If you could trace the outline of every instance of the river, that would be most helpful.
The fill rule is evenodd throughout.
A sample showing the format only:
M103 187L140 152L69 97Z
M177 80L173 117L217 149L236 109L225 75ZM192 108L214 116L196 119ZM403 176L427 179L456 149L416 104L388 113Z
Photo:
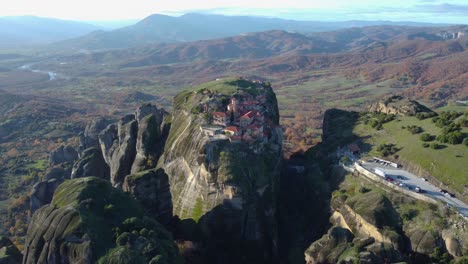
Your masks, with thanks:
M21 70L28 70L35 73L39 73L48 74L49 78L50 81L55 80L56 80L58 75L57 73L52 71L47 71L34 69L30 68L34 65L32 64L26 64L18 68Z

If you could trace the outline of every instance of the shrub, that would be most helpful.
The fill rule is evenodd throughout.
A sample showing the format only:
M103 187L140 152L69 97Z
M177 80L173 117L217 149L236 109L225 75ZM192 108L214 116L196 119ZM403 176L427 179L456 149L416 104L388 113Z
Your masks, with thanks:
M461 142L465 139L464 138L463 134L459 131L454 131L456 132L451 132L446 134L440 135L437 138L438 141L442 143L446 143L453 144L453 145L463 143Z
M461 129L459 124L450 123L449 125L445 126L442 128L442 132L443 134L447 134L453 132L460 131Z
M468 137L467 137L463 139L463 145L467 146L468 148Z
M382 144L377 147L377 151L379 151L382 155L386 157L394 154L400 150L393 144Z
M435 138L433 136L427 133L425 133L420 136L420 140L426 142L431 141Z
M461 127L468 127L468 118L464 117L464 118L458 121L457 124Z
M436 143L432 143L430 146L430 148L435 150L443 148L441 147L443 146Z
M431 145L428 143L424 143L422 144L423 148L427 148Z
M416 114L416 118L420 119L418 120L423 120L429 118L437 116L438 115L434 112L420 112Z
M432 120L435 124L438 127L442 128L451 124L457 118L462 115L462 113L454 111L450 111L444 112L444 111L440 113L439 116L433 118Z
M123 233L117 237L116 241L117 245L123 246L129 243L130 241L130 233L126 232Z
M413 134L417 134L422 132L424 130L421 127L413 125L409 126L407 128L408 132L409 131Z

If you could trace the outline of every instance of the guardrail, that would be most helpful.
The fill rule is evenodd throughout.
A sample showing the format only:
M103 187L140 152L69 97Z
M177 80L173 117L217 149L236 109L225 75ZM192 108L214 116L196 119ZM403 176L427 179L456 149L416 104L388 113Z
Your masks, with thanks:
M396 190L413 198L424 201L429 203L436 204L438 203L438 201L432 198L419 193L413 192L400 187L393 184L385 180L380 176L377 175L361 166L358 162L355 162L355 167L356 171L360 173L362 175L371 180L382 184L392 189Z

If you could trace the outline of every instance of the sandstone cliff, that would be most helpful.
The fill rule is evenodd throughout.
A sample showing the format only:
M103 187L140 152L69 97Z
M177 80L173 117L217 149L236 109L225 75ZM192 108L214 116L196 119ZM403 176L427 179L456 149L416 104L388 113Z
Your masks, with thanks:
M128 115L120 119L117 123L107 126L99 135L99 140L103 157L105 161L110 167L110 180L114 186L120 186L127 175L151 168L155 166L164 145L163 131L164 127L164 119L167 113L163 109L159 109L151 105L144 105L138 109L134 114Z
M178 95L174 100L174 110L170 118L171 127L163 154L158 165L169 175L169 179L175 215L183 219L192 218L200 223L207 236L216 239L229 235L231 241L254 241L262 245L262 250L271 251L276 239L276 224L274 219L277 185L281 163L281 146L282 136L281 129L278 125L278 110L275 96L271 87L241 80L229 80L209 83ZM210 123L210 115L212 111L225 111L230 98L241 93L248 97L248 93L264 93L267 100L258 107L266 120L270 120L270 126L259 140L232 142L227 135L208 135L203 127Z

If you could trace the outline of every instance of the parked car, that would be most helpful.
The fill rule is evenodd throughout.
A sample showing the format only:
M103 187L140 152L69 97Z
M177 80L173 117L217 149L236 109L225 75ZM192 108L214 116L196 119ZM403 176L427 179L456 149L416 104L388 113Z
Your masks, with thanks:
M399 180L403 180L404 178L402 176L398 175L397 177Z
M448 191L444 189L440 189L439 192L443 194L446 194L447 192Z
M415 191L418 193L424 193L424 190L419 187L415 187Z

